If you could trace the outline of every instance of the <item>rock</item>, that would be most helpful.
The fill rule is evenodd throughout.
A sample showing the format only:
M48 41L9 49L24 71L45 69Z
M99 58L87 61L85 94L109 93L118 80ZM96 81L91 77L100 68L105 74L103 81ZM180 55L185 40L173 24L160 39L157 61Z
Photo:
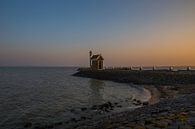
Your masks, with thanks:
M91 110L97 110L97 105L93 105L91 108Z
M80 109L82 110L80 111L83 111L88 110L86 109L88 108L84 107Z
M86 117L85 116L81 116L81 120L86 120Z
M141 105L142 104L140 100L138 100L134 99L133 104L136 105Z
M190 115L195 117L195 111L190 111L189 113Z
M157 121L155 124L156 127L162 128L166 128L167 127L169 123L165 121Z
M54 128L54 125L52 123L51 125L47 125L46 128Z
M190 117L189 119L189 123L193 126L195 126L195 117Z
M47 129L45 127L35 126L34 129Z
M75 110L74 109L70 109L70 112L74 112Z
M147 125L154 123L151 121L153 120L148 119L147 121L146 119L144 124Z
M119 108L123 106L119 105L117 105L118 108L119 106Z
M97 109L104 111L108 112L110 112L108 111L114 107L112 103L108 101L108 102L101 105L99 105L98 104Z
M117 101L116 103L115 101L114 105L118 105Z
M143 126L137 125L132 129L145 129L145 127Z
M144 106L149 105L149 102L143 102L143 104Z
M64 123L60 122L56 122L55 125L62 125Z
M33 125L32 124L31 122L27 122L25 123L24 124L24 128L29 128Z
M79 120L74 119L76 118L71 118L72 123L73 122L77 122Z
M44 129L48 128L43 125L37 124L39 125L35 125L34 128L35 129Z

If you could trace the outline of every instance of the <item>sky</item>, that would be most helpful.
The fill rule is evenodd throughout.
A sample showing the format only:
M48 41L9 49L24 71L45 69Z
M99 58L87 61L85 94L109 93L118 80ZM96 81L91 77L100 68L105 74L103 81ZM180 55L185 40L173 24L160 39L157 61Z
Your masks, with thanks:
M0 66L89 66L89 49L95 54L101 53L104 58L105 66L133 66L140 65L144 66L163 65L195 65L195 0L121 0L0 0Z

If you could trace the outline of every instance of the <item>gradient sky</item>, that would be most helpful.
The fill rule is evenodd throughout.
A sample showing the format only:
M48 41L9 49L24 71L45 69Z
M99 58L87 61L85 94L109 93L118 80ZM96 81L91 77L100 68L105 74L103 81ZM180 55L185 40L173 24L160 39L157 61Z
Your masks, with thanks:
M105 65L110 66L150 65L195 65L195 0L0 0L0 66L88 66L88 51L91 50L95 53L101 53L105 59Z

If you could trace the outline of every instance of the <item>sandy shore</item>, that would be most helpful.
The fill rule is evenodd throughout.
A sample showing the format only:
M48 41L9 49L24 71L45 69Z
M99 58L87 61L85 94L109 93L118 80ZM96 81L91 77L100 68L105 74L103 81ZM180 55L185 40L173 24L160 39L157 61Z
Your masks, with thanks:
M151 97L149 101L150 106L151 105L159 102L160 100L161 94L157 88L155 86L151 85L144 85L144 88L150 91L151 95Z

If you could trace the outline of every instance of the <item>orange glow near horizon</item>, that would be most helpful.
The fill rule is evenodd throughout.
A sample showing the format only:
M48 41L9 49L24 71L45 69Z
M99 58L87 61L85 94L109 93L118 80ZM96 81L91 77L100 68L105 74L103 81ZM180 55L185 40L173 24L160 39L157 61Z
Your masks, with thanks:
M89 57L88 53L90 49L95 53L101 53L105 59L105 66L123 66L140 65L144 66L163 65L175 65L180 66L184 65L191 66L195 66L195 1L185 1L181 2L167 0L169 1L147 2L126 2L115 2L109 3L100 2L98 9L96 4L89 5L91 8L87 8L79 5L78 10L70 8L72 14L66 10L61 12L52 5L47 5L55 9L50 11L50 7L48 11L55 12L50 14L60 14L58 18L56 15L49 17L43 17L42 21L35 18L31 20L35 20L37 23L29 21L21 20L20 10L18 13L18 25L11 22L7 22L7 26L4 25L5 31L0 39L0 66L7 65L20 65L73 66L89 66ZM9 7L7 11L10 18L17 21L15 18L15 12L10 12ZM33 11L30 10L25 17L30 16L28 13ZM18 10L22 9L19 4ZM93 6L94 10L90 10ZM21 24L21 21L26 24ZM42 15L45 16L44 11ZM34 14L35 17L38 14Z
M154 24L156 25L150 25L147 29L143 30L147 33L145 33L139 38L130 38L127 40L122 41L118 44L116 48L112 47L114 54L109 49L104 51L110 51L108 55L109 60L111 60L111 63L108 62L108 65L114 63L117 65L173 65L195 65L195 18L191 17L187 19L183 19L180 16L180 20L174 19L174 23L173 21L172 24L167 25L166 23L163 23L163 19L161 19L161 22Z

